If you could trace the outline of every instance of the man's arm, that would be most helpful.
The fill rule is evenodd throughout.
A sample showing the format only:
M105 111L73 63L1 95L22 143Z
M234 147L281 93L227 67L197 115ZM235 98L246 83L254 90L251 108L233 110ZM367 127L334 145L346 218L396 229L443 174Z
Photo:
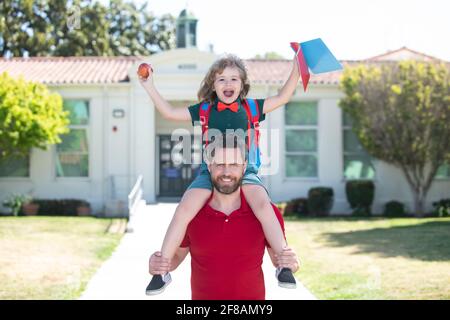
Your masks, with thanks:
M169 271L172 271L176 269L184 260L189 252L189 247L179 247L175 253L175 254L171 262Z
M294 57L293 62L291 74L283 87L278 94L278 95L266 98L264 102L263 109L263 113L268 113L274 110L283 105L287 104L292 96L297 86L300 76L298 69L298 63L296 57Z
M185 258L189 251L189 247L183 248L184 247L179 247L176 252L172 260L167 259L163 258L161 253L162 252L158 251L152 254L149 260L149 273L153 275L162 274L175 270L181 263Z
M273 249L268 247L267 246L267 250L268 252L273 265L275 266L273 267L278 267L277 262L276 255Z
M282 254L278 255L273 251L273 249L268 247L267 249L272 262L275 267L287 268L291 269L294 274L299 268L299 261L295 252L289 247L284 248Z

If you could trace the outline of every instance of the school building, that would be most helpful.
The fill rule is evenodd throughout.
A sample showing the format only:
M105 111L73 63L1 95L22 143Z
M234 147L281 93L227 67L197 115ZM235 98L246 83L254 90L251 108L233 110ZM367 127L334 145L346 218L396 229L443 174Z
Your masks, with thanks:
M143 176L143 198L149 203L180 198L188 184L194 179L199 165L179 163L171 154L177 142L170 138L174 132L191 136L195 133L190 122L176 122L165 120L157 111L137 79L136 70L141 62L151 63L155 71L154 82L163 97L173 105L182 108L196 103L199 86L210 65L219 57L216 53L197 50L195 43L195 21L182 13L179 20L184 26L178 34L177 48L146 57L40 57L0 59L0 73L7 72L13 76L43 83L63 97L65 108L71 111L70 133L62 137L62 144L50 146L48 150L33 149L27 158L1 163L0 171L0 201L13 193L30 193L37 198L77 198L89 201L95 214L122 210L126 205L127 197L138 176ZM267 115L262 125L262 156L264 173L263 180L274 202L306 196L309 189L318 186L333 187L335 196L332 214L351 213L345 194L345 182L350 179L372 179L376 186L373 212L381 213L386 202L392 200L404 201L409 210L413 210L413 197L409 186L400 169L370 156L364 151L353 134L349 122L337 104L343 95L339 88L340 71L316 76L312 75L308 91L304 92L300 81L294 95L288 104ZM277 94L290 74L292 60L245 60L251 83L250 98L262 98ZM361 63L381 63L405 59L434 60L434 58L406 47L360 61L341 61L345 67ZM450 197L450 167L443 166L436 177L427 198L426 209L430 211L432 201ZM192 152L197 160L201 151L198 145L192 144Z

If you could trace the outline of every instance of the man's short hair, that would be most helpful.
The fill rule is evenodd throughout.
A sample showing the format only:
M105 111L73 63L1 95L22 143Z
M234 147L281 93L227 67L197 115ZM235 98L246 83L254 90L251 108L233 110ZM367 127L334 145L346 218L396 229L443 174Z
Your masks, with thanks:
M214 140L208 144L208 146L205 151L206 161L208 163L212 163L212 161L215 156L217 149L230 148L239 149L243 160L245 161L248 156L248 151L246 147L245 139L241 137L241 136L237 134L230 133L228 134L223 134L219 136L216 136Z

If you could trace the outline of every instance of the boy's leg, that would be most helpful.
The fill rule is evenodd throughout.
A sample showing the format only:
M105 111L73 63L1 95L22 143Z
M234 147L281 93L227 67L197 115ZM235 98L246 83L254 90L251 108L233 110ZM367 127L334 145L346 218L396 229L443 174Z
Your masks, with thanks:
M184 194L180 203L177 207L174 215L169 226L164 239L161 251L162 257L172 259L177 249L181 243L185 235L186 230L189 223L204 205L211 194L211 190L198 188L193 188L187 190ZM146 295L153 295L161 293L171 281L170 273L167 273L163 275L154 275L151 280L146 289Z
M162 257L170 259L173 257L177 249L183 240L187 227L189 223L206 203L211 194L211 190L197 188L187 189L176 209L175 213L166 232L161 251Z
M283 247L287 246L281 226L272 207L270 199L264 187L256 184L243 184L242 188L246 199L253 212L261 224L266 238L275 253L279 254L283 251Z
M243 184L242 187L245 197L253 212L261 224L266 238L275 253L280 254L285 246L287 246L281 226L277 218L268 195L263 186L256 184ZM290 269L286 268L276 268L276 277L278 281L278 285L285 288L296 288L296 281Z

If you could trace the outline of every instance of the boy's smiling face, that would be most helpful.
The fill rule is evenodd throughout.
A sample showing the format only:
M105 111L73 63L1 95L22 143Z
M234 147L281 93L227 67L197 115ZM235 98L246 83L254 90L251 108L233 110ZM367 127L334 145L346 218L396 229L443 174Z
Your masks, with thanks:
M219 100L227 104L233 103L239 96L242 89L242 81L240 76L239 69L235 67L226 67L221 74L216 73L214 84L214 90L218 96Z

